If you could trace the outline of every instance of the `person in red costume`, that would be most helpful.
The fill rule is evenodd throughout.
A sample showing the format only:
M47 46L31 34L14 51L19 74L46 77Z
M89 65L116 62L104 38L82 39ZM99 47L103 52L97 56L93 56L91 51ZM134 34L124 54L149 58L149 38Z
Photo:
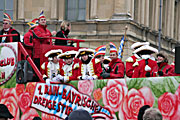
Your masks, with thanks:
M11 40L10 37L0 37L0 43L15 42L20 42L20 36L19 31L18 33L16 29L15 31L15 29L11 27L12 23L12 20L10 16L6 13L4 13L3 24L3 29L0 31L0 35L17 34L19 35L17 36L13 36Z
M54 49L56 50L51 50L46 53L45 56L46 57L48 57L48 62L44 62L41 66L43 77L44 80L48 79L52 79L53 77L57 76L57 75L59 72L60 63L58 58L56 57L63 52L62 51L61 49Z
M157 54L157 65L159 66L155 66L152 72L152 75L156 77L157 76L173 76L174 74L173 68L168 64L168 60L165 54L165 53L160 52L160 53Z
M34 28L34 34L33 32L34 37L33 42L33 55L34 61L37 67L40 69L40 54L42 54L41 51L41 45L44 44L50 44L52 42L51 39L43 38L46 37L50 37L52 36L50 31L47 28L46 22L46 18L43 13L44 13L43 10L40 14L38 21L39 25L38 26Z
M131 78L133 74L134 69L135 67L133 65L136 61L140 60L140 55L136 54L133 54L132 56L126 59L126 76ZM144 45L149 45L149 42L138 42L134 43L131 47L131 49L135 50L140 47Z
M24 34L24 41L23 42L24 46L30 57L32 56L33 44L33 30L38 24L37 25L38 19L36 18L34 19L30 22L26 23L28 24L30 28L27 33Z
M81 60L79 64L78 75L77 79L78 78L80 80L94 80L99 78L99 79L101 78L100 73L101 75L102 71L100 60L96 59L97 58L92 58L92 56L94 52L94 50L86 48L81 48L83 49L79 49L78 53L76 54L76 58L82 57L79 59Z
M123 78L124 76L124 64L118 57L117 49L114 43L110 42L110 54L111 62L109 64L109 68L105 74L104 72L101 76L104 78L113 78L111 79L118 78Z
M55 78L54 77L52 81L57 82L55 81L65 83L70 81L71 80L77 80L78 70L79 66L79 62L76 60L75 56L77 52L78 51L71 50L73 51L66 51L66 52L59 55L58 54L58 58L63 59L64 61L64 63L62 64L60 64L60 69L59 67L60 73L61 74L58 74Z
M144 46L142 46L134 51L134 53L142 55L141 56L142 60L138 61L134 63L135 68L134 71L132 78L148 77L152 77L152 73L151 75L153 68L157 66L157 62L151 59L151 54L156 53L158 53L158 50L157 49L147 45Z

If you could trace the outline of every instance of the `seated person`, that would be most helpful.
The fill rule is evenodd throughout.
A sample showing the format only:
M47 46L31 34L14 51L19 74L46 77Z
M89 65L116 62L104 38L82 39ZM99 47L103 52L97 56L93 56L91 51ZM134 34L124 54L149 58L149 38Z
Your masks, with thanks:
M86 48L81 48L83 49L79 49L78 53L76 55L77 58L81 57L80 59L81 61L79 65L78 74L78 79L81 80L94 80L102 77L99 75L103 72L102 71L100 60L96 59L92 59L92 56L94 52L94 50Z
M121 60L121 59L118 58L118 53L116 47L114 43L110 42L110 56L111 62L109 64L109 68L106 73L101 74L102 77L105 78L113 78L111 79L116 78L123 78L124 76L124 64Z
M152 74L151 74L154 67L158 66L157 65L156 61L152 60L151 58L151 54L156 53L158 53L158 50L157 49L152 47L148 45L144 45L146 46L142 46L134 51L135 54L139 54L141 55L141 59L143 59L134 63L135 68L134 71L132 78L148 77L152 77Z
M78 72L79 64L77 61L78 60L73 60L77 58L75 58L75 56L77 52L78 51L66 51L66 52L59 55L58 54L58 58L63 59L64 61L64 63L62 64L60 64L60 74L58 74L55 78L54 77L52 81L54 82L58 81L59 82L65 82L65 83L71 80L77 80L77 76Z
M41 67L43 71L43 78L44 80L48 79L52 79L53 77L57 76L57 75L59 72L59 65L60 67L59 63L60 64L58 59L57 56L62 53L62 50L60 49L56 49L58 50L52 50L48 51L45 55L45 57L48 57L48 61L50 62L44 62L41 66Z
M159 76L173 76L174 74L173 68L168 64L168 60L165 54L165 53L164 53L161 52L157 54L157 66L154 67L152 73L154 77Z

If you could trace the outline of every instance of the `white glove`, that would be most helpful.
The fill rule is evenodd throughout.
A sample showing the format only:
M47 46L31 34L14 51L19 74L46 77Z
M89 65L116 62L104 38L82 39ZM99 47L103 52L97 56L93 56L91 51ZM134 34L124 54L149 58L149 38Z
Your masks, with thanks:
M50 86L50 82L51 80L50 79L46 79L46 83L49 87Z
M64 79L64 77L59 74L51 80L54 82L62 82Z
M93 76L87 76L87 79L90 80L94 80Z
M82 80L88 80L88 76L84 75L86 76L82 76Z

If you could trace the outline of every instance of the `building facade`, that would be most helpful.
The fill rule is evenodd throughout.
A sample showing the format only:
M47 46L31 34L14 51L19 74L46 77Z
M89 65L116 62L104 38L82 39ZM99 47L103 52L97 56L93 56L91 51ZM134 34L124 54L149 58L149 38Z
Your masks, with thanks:
M26 23L39 16L40 11L44 10L48 23L48 27L51 31L55 30L59 30L60 24L63 20L71 21L72 29L70 35L71 38L76 38L86 40L86 42L81 44L81 46L86 47L95 48L102 44L104 45L108 43L109 41L113 41L118 47L120 43L121 38L125 33L125 26L129 27L126 33L127 39L125 45L123 59L124 60L133 53L130 47L134 42L141 41L149 41L151 46L158 48L159 44L158 42L158 38L160 7L160 0L0 0L3 2L0 6L0 21L2 21L3 11L9 13L13 19L14 23L13 25L22 35L28 30L28 26ZM167 52L172 62L174 54L171 52L174 47L180 43L180 0L162 0L162 24L162 29L161 50ZM2 22L0 22L0 28L2 28Z

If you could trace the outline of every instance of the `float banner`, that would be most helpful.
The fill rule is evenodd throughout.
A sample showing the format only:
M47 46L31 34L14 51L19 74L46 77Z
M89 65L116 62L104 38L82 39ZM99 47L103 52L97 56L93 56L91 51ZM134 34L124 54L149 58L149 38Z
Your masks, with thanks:
M76 90L73 86L64 84L52 84L48 86L47 84L43 83L37 83L34 94L32 102L31 107L35 108L43 112L50 114L55 115L59 117L64 119L73 111L77 109L83 109L87 110L90 114L96 114L98 113L103 114L110 118L113 118L110 110L107 108L101 106L93 99L89 96L81 93Z
M16 73L15 75L16 71L17 56L18 54L17 55L18 51L18 43L16 42L14 43L0 43L0 85L2 85L7 82L10 81L13 76L15 77Z

